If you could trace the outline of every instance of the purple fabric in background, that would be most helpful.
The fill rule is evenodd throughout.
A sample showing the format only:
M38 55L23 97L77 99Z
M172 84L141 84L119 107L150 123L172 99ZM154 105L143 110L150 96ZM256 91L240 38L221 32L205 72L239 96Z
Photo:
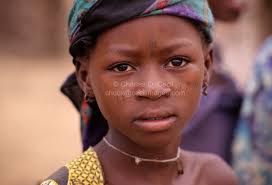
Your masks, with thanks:
M213 153L218 155L228 163L231 164L231 148L235 129L237 124L242 98L240 94L236 89L235 85L231 78L227 76L222 76L224 79L224 83L216 85L211 85L209 88L209 94L207 97L203 96L201 100L199 109L198 110L191 121L183 131L183 135L181 144L181 148L192 151Z

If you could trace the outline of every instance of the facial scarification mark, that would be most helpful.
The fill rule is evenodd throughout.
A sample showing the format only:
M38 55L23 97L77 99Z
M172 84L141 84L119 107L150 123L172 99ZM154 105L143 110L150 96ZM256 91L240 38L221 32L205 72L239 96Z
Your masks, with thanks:
M155 55L155 51L157 48L157 42L155 40L151 40L149 44L150 56L150 57L154 57Z

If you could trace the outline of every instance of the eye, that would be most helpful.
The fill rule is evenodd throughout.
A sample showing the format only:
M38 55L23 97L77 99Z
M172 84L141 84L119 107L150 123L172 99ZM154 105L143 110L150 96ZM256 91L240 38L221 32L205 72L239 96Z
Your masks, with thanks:
M176 67L183 67L189 63L189 59L188 59L184 57L173 57L175 58L171 58L167 64L167 67L175 68Z
M133 67L131 65L124 63L119 64L115 65L110 69L116 72L124 72L133 70Z

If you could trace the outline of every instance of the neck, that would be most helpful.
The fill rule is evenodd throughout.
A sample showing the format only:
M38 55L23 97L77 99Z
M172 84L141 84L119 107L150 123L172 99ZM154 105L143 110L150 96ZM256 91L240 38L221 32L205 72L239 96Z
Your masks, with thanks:
M162 136L163 138L163 134L159 135L155 137L151 135L150 137L144 136L148 139L143 140L141 139L131 139L115 130L110 128L109 132L106 136L107 141L114 146L119 149L125 152L142 158L147 158L154 159L154 158L162 160L166 159L173 158L176 156L180 143L181 139L180 137L175 137L177 138L172 137L167 141L163 141Z
M177 154L179 146L179 142L178 141L170 143L161 148L155 147L140 146L126 137L122 136L114 136L110 131L106 137L108 142L115 147L120 150L116 150L104 141L100 142L95 148L100 158L102 164L105 171L109 171L109 176L114 176L111 169L118 169L118 173L121 173L123 177L134 179L144 179L146 183L146 181L153 182L150 184L159 184L163 183L165 184L173 181L173 178L176 178L181 167L179 165L176 160L169 162L153 162L143 161L137 165L135 162L135 158L133 158L132 155L141 158L149 159L153 160L154 159L159 161L162 160L166 160L175 158ZM125 155L119 151L124 151L131 156ZM103 162L105 161L110 161L110 164ZM177 140L181 140L178 137ZM157 175L160 174L160 176Z
M134 159L136 164L139 165L139 163L143 162L160 163L164 163L175 162L179 159L181 150L179 149L181 148L178 148L176 156L172 158L166 159L150 158L152 159L147 158L143 158L139 156L136 156L132 154L130 154L118 148L112 144L104 137L103 140L108 146L118 152L123 155Z

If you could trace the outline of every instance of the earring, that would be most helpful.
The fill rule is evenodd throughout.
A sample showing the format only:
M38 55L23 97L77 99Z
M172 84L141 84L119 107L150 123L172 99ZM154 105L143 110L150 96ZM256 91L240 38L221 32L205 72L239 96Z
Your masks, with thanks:
M202 93L204 96L208 96L208 86L207 82L204 82L203 86L203 90Z
M85 99L87 103L91 103L95 102L95 98L93 98L89 97L85 92L84 99Z

